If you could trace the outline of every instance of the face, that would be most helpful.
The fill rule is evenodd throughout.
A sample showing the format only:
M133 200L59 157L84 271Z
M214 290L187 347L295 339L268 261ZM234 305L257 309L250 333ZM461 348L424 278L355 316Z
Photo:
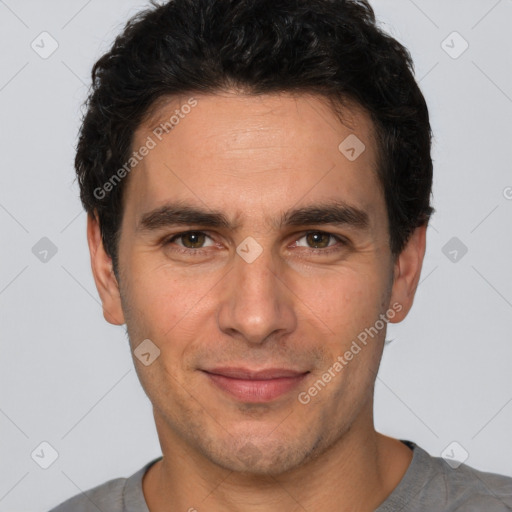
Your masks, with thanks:
M369 116L354 107L344 110L344 125L324 100L313 96L269 95L257 96L227 94L195 96L193 109L180 109L188 99L175 100L160 108L157 116L137 129L132 149L153 146L131 172L126 185L119 253L120 283L105 270L108 259L100 249L93 258L96 279L108 321L127 326L132 351L145 339L148 366L133 356L140 381L152 403L163 450L179 442L189 453L231 470L279 474L297 467L336 444L350 428L361 431L372 426L373 387L382 351L386 319L399 322L412 304L422 244L396 261L390 253L386 206L376 174L377 155ZM168 133L157 128L179 109L180 119ZM95 229L91 222L90 243Z

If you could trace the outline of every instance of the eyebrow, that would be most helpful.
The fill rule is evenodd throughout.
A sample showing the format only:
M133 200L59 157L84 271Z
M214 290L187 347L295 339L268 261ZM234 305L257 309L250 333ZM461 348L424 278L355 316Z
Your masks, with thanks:
M191 225L212 228L222 228L235 231L240 225L231 222L222 212L212 211L195 206L175 203L168 203L156 209L142 215L136 229L139 232L150 232L173 226L184 225ZM359 208L338 201L298 208L290 210L282 214L278 220L273 222L275 227L293 226L326 225L347 226L362 230L369 229L369 216L367 212Z

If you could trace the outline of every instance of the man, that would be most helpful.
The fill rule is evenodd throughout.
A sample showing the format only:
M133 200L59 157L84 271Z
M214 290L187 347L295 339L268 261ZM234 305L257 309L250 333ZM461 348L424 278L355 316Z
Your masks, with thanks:
M399 43L377 29L372 8L363 0L172 0L162 6L154 5L130 21L109 52L93 67L93 88L80 135L76 163L82 201L88 213L87 233L94 277L108 323L126 325L138 377L152 405L163 456L148 463L131 477L112 480L62 504L53 511L151 512L204 511L480 511L512 511L512 479L460 465L456 470L413 443L376 433L373 422L373 392L388 322L401 322L410 310L421 272L430 207L432 173L429 118L425 101L413 77L409 54Z

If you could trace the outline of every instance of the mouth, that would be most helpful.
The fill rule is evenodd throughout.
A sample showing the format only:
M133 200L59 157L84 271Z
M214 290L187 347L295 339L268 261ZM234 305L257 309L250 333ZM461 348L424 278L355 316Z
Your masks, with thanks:
M222 391L241 402L250 403L263 403L271 401L289 393L301 384L309 371L298 371L290 369L280 368L271 368L260 370L254 370L236 367L227 367L223 368L215 368L208 370L202 370L212 384Z

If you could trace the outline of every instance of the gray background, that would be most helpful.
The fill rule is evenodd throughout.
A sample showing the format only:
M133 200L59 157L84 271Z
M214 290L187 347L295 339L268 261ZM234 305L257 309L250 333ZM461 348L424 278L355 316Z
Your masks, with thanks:
M0 248L0 512L44 511L68 497L114 477L129 475L160 453L150 405L136 377L123 328L105 323L91 273L85 234L85 217L79 202L73 167L74 147L92 64L108 47L127 19L143 6L145 2L129 0L78 0L58 1L0 0L0 101L1 117L0 226L2 237ZM415 305L405 323L391 327L376 387L376 429L391 436L413 440L438 457L455 440L455 456L468 452L467 463L479 469L512 475L512 343L512 174L511 170L512 124L512 0L377 0L372 2L384 27L411 50L432 117L435 167L434 205L437 211L428 232L427 254ZM53 42L42 31L47 31L60 46L45 60L31 46L32 41L47 52ZM39 444L46 440L59 454L48 470L39 466L51 453ZM46 236L58 250L40 261L47 241L38 242ZM30 457L34 450L45 457Z

